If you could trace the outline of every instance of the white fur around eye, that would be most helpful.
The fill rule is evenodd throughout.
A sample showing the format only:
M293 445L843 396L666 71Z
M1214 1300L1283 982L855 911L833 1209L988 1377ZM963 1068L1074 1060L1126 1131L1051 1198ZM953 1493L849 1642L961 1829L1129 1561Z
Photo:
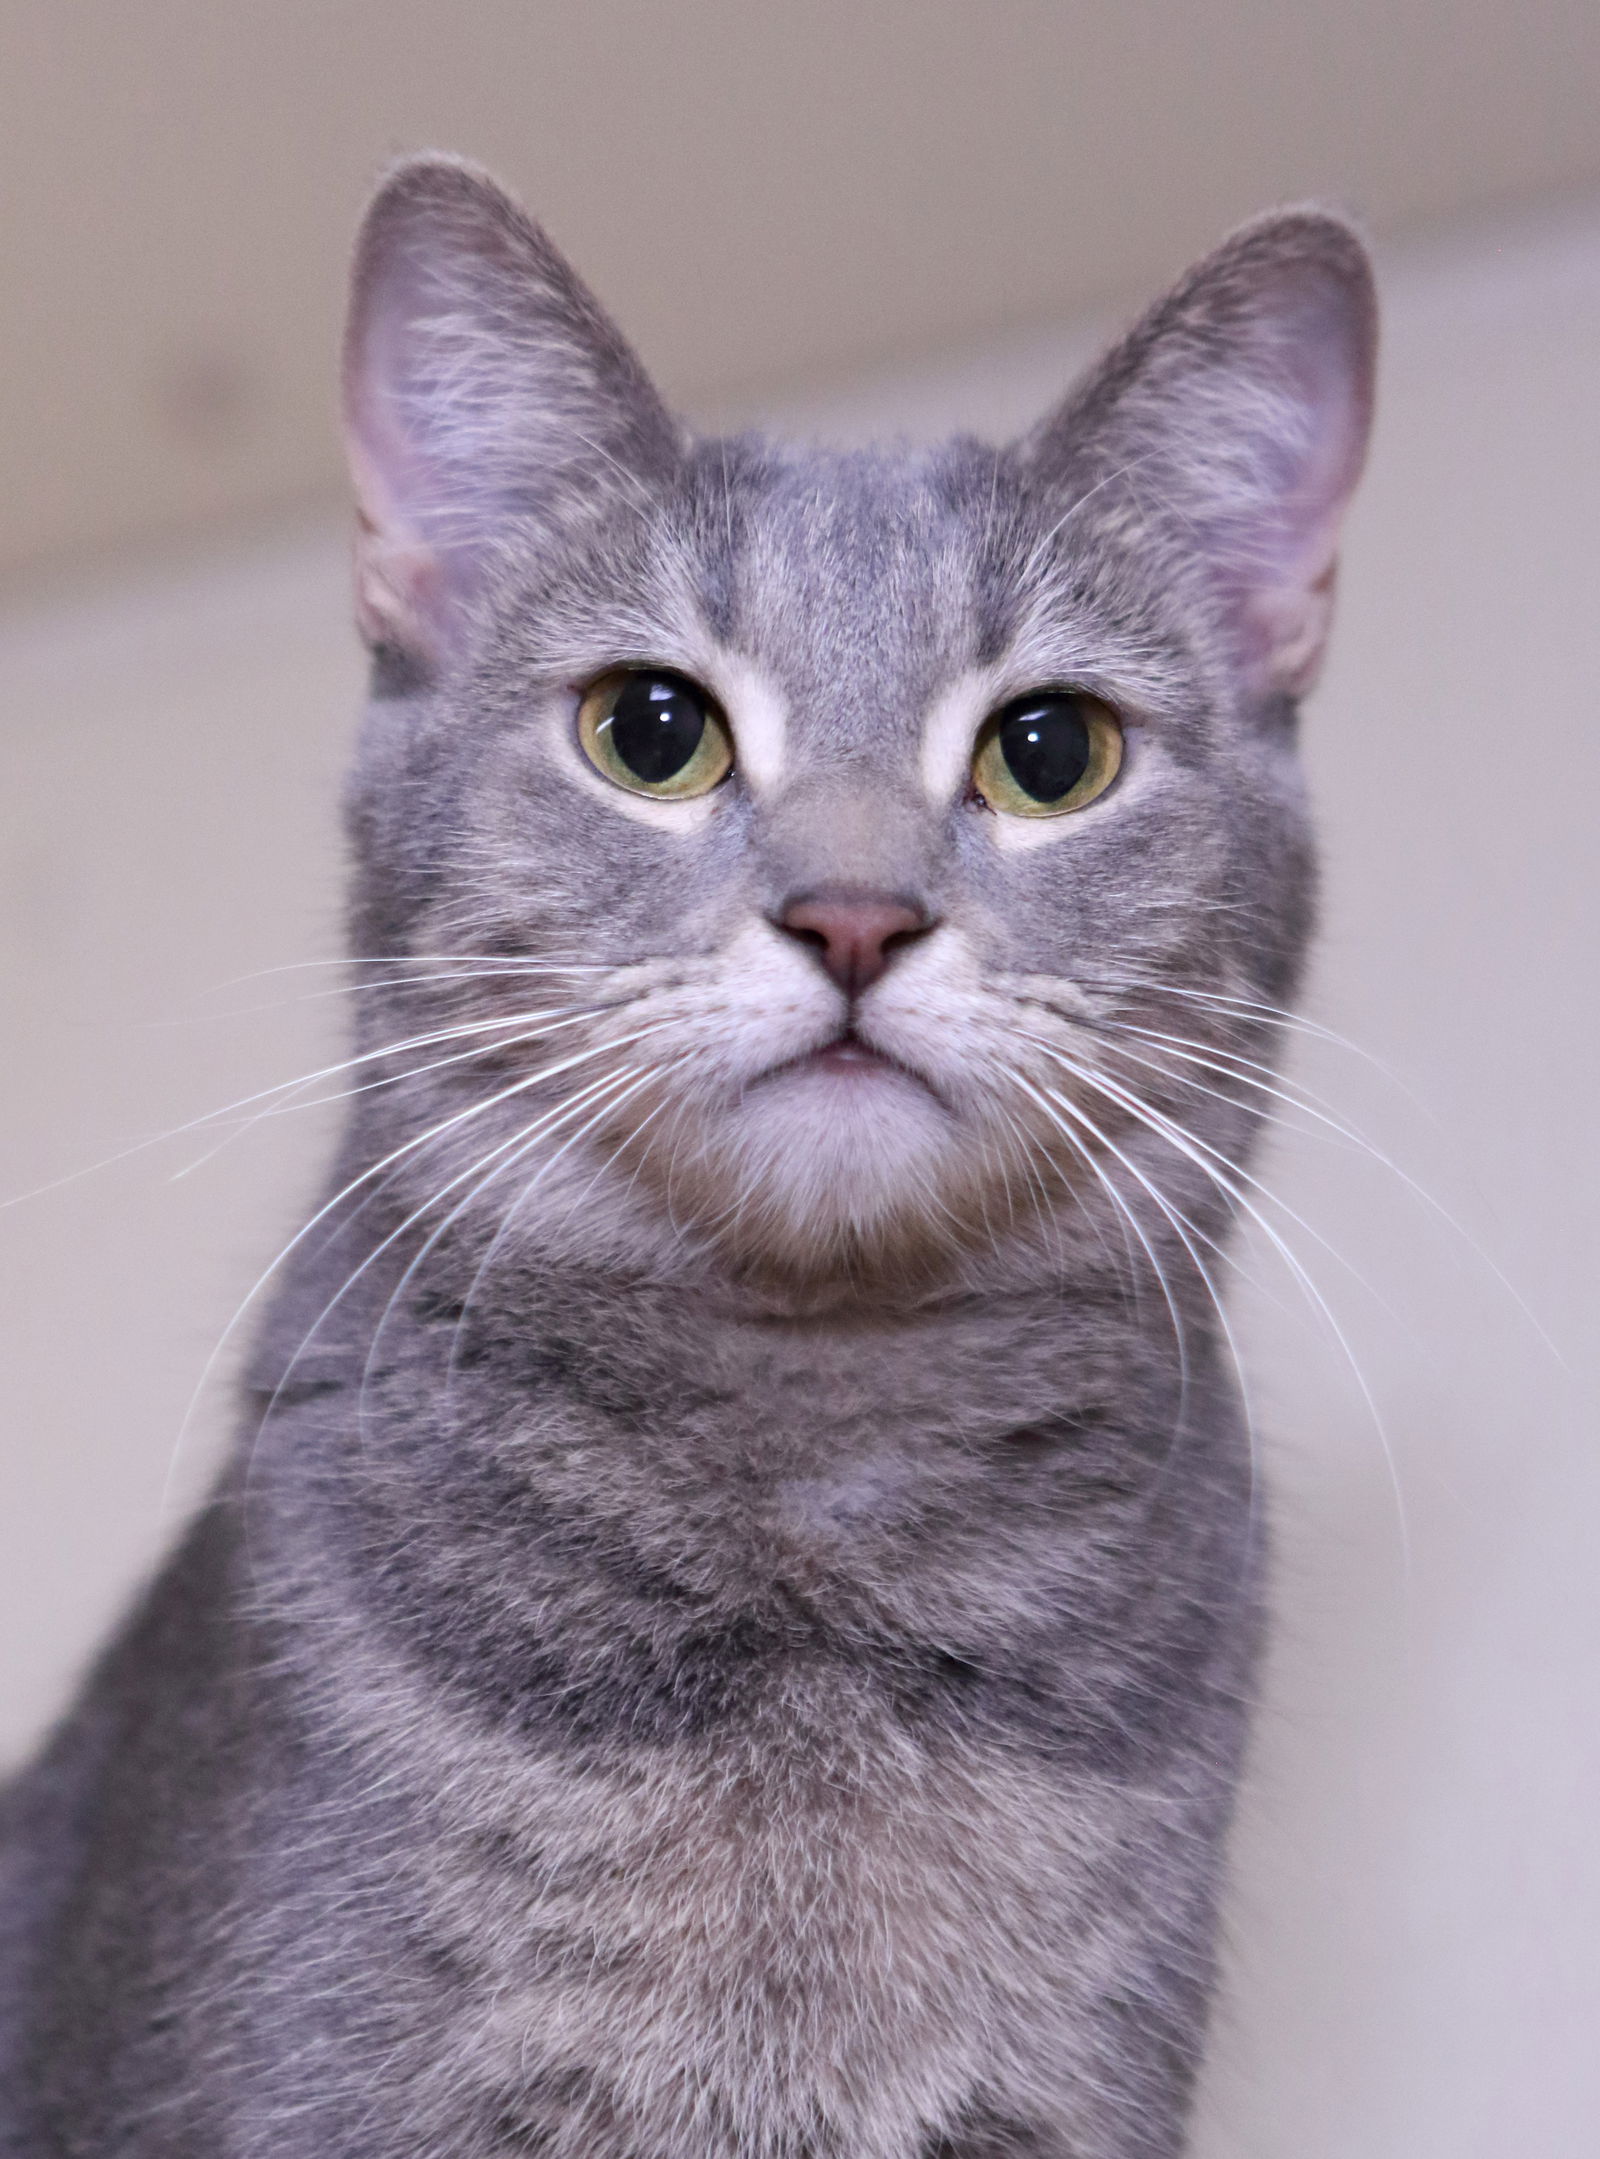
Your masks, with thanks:
M1002 667L969 670L951 682L931 705L924 720L919 772L926 795L939 806L963 795L970 779L975 744L984 721L1010 698L1026 691L1031 683L1070 681L1084 670L1082 660L1043 640L1043 649L1035 651L1023 640L1008 653ZM1124 719L1124 764L1110 793L1078 811L1043 819L987 812L984 823L994 843L1005 852L1023 851L1062 840L1081 820L1126 797L1140 781L1137 771L1129 770L1137 729ZM1120 671L1137 685L1138 672L1130 666Z
M787 706L776 684L744 656L718 647L708 656L701 676L726 713L735 742L736 769L742 774L745 784L757 793L773 790L780 782L786 765Z
M919 772L925 792L935 804L945 804L966 788L977 731L993 705L995 682L989 671L970 670L954 680L930 707L924 722Z
M719 647L691 652L663 654L662 661L700 683L713 694L727 718L734 741L736 775L755 792L770 791L781 781L785 766L788 710L777 686L745 657ZM684 833L701 828L715 812L722 788L698 797L667 799L636 794L607 780L583 754L574 737L576 700L560 700L551 726L552 754L562 774L616 811L664 832Z

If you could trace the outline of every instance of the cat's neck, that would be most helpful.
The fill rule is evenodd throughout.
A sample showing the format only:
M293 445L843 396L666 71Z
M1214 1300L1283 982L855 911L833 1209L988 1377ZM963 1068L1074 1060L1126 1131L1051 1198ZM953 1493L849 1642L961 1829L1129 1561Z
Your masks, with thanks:
M252 1379L264 1391L362 1379L400 1359L427 1383L435 1343L448 1339L440 1385L474 1361L493 1367L508 1392L544 1388L559 1368L577 1388L604 1382L619 1398L651 1403L655 1420L704 1415L707 1392L729 1403L760 1404L770 1430L799 1402L811 1428L869 1402L884 1416L956 1417L983 1429L1068 1412L1086 1396L1125 1397L1127 1382L1174 1372L1212 1339L1216 1316L1192 1269L1164 1268L1158 1228L1139 1246L1115 1243L1081 1206L1058 1223L1018 1221L985 1251L958 1257L940 1273L853 1264L781 1277L747 1271L707 1246L692 1247L624 1185L617 1205L586 1171L582 1208L554 1182L543 1206L512 1222L424 1209L364 1177L371 1136L354 1131L333 1179L334 1200L292 1253Z
M557 1264L535 1249L485 1262L469 1243L395 1244L360 1271L377 1244L370 1219L303 1261L263 1340L247 1479L251 1551L310 1626L307 1654L321 1671L376 1627L458 1698L514 1704L516 1716L622 1719L632 1731L710 1715L735 1670L787 1700L787 1659L803 1653L845 1673L867 1638L885 1644L896 1670L933 1672L948 1646L1024 1633L1052 1669L1066 1651L1051 1632L1069 1573L1077 1622L1114 1634L1131 1599L1143 1597L1150 1517L1221 1477L1244 1490L1249 1459L1199 1314L1177 1352L1170 1311L1105 1274L800 1311L710 1271L674 1279ZM825 1688L816 1715L843 1713Z

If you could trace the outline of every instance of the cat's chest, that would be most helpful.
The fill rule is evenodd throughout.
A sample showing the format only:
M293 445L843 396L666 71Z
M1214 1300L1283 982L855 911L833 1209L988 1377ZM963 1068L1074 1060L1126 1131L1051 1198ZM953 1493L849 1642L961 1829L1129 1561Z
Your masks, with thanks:
M1088 1976L1114 1962L1122 1921L1098 1892L1135 1826L1126 1799L980 1750L926 1749L864 1726L825 1755L770 1747L635 1752L604 1763L549 1760L473 1779L471 1802L447 1808L411 1880L441 1964L473 1976L439 1999L429 2025L437 2062L537 2131L544 2096L555 2088L604 2111L624 2102L651 2131L650 2149L674 2150L691 2088L730 2125L730 2151L772 2135L774 2111L852 2125L853 2149L915 2152L925 2124L955 2115L1001 2053L1035 2066L1060 2049L1063 2013Z

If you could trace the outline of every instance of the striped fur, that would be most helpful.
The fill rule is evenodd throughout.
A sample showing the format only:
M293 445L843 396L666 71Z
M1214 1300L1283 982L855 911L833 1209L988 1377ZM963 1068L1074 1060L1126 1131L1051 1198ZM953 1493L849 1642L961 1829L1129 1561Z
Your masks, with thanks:
M348 359L361 617L376 675L349 807L358 1089L327 1200L282 1263L229 1472L39 1760L6 1797L0 1853L0 2149L191 2159L1171 2159L1205 2033L1221 1862L1260 1629L1261 1504L1215 1287L1308 922L1312 879L1293 728L1324 635L1338 515L1358 471L1370 397L1372 297L1360 246L1337 219L1289 211L1226 242L1023 444L843 454L686 439L551 245L478 173L429 159L390 178L362 239ZM573 686L627 660L695 674L750 731L749 772L683 809L613 799L572 745ZM1104 803L1020 844L966 791L964 739L1005 696L1051 680L1094 688L1128 717L1127 769ZM789 895L843 884L914 897L931 927L849 1010L889 1064L832 1094L804 1060L840 1028L843 994L774 922Z

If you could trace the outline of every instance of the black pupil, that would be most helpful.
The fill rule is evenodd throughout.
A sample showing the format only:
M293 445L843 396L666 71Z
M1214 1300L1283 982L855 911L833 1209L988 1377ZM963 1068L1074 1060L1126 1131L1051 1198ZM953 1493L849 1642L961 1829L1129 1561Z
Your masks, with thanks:
M620 691L613 708L608 729L617 754L632 774L647 783L660 785L684 771L699 746L706 727L706 710L700 694L689 684L671 676L642 674L631 676Z
M1091 736L1079 699L1066 694L1031 698L1008 710L998 725L998 743L1005 763L1022 791L1041 803L1055 802L1070 792L1088 770L1091 760Z

